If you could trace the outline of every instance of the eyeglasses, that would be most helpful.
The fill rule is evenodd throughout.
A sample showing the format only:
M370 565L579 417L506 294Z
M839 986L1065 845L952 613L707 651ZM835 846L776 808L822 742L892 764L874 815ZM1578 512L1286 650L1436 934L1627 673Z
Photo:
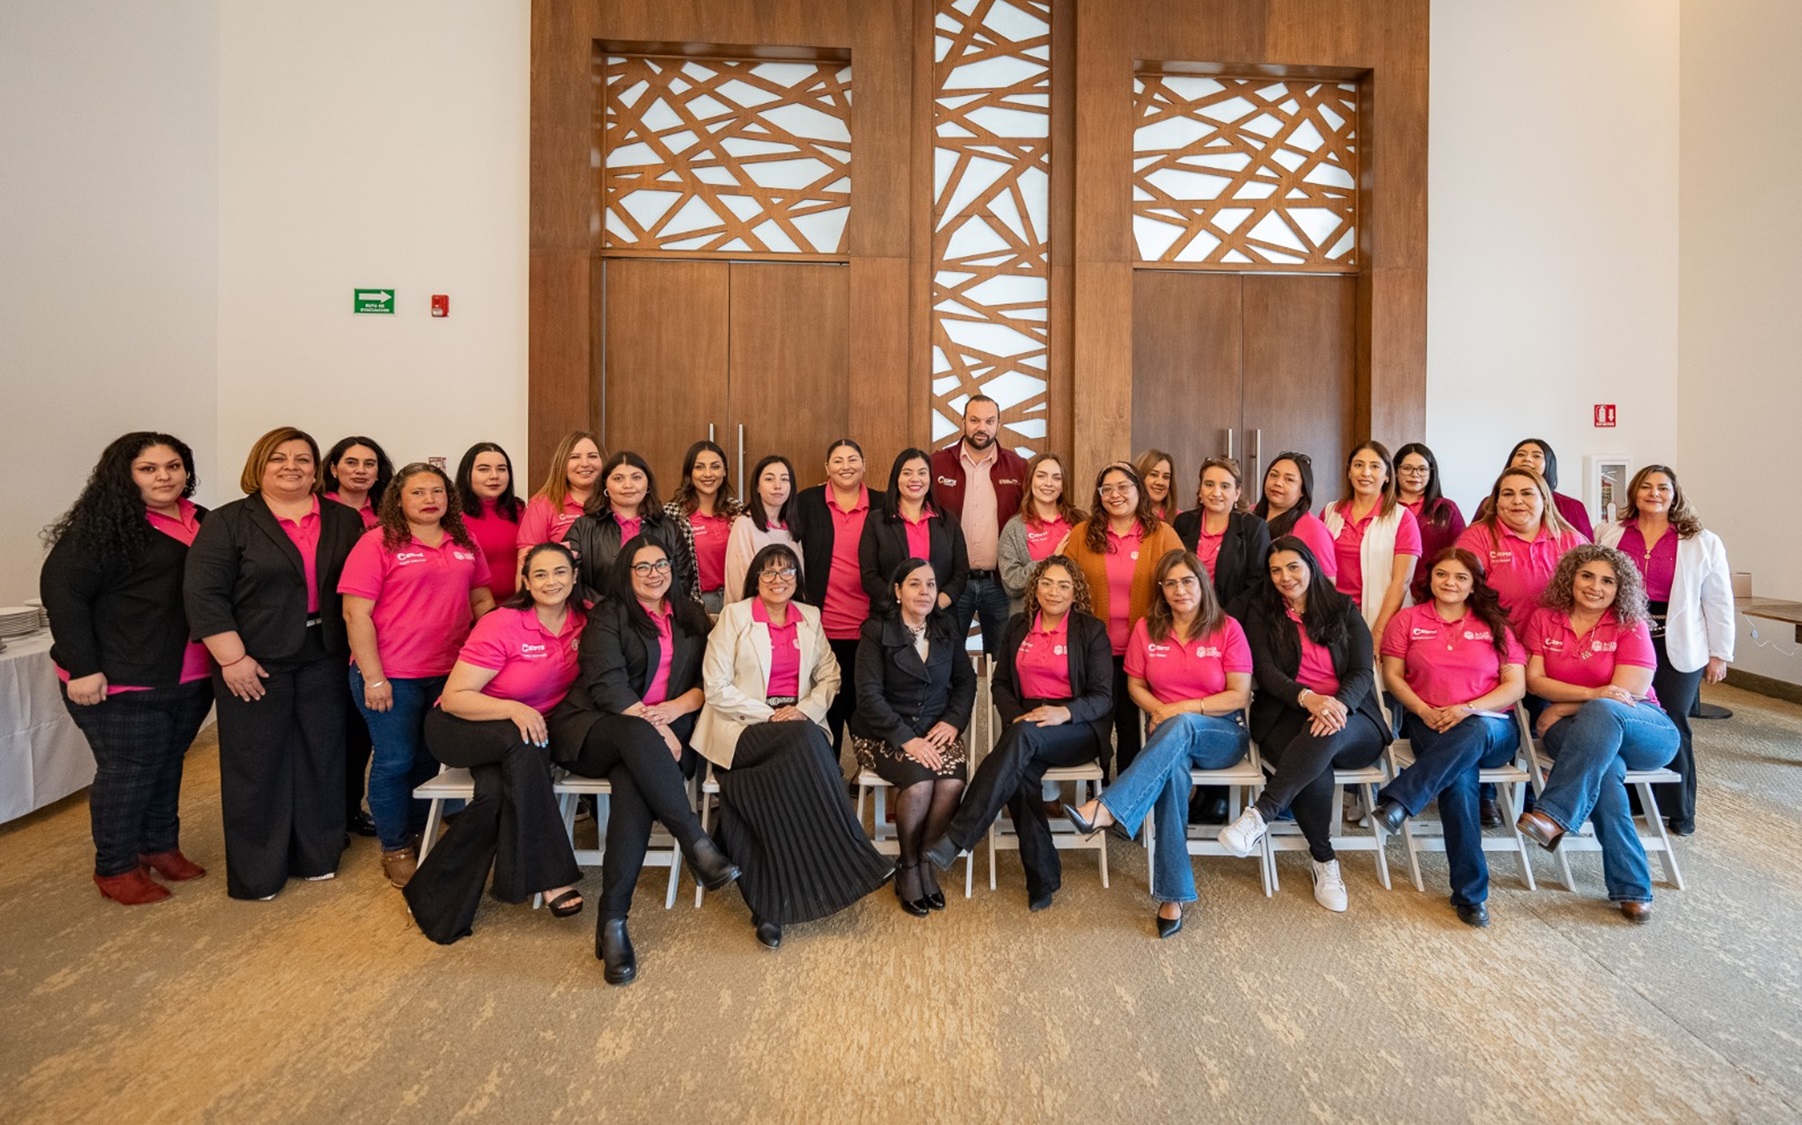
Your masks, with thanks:
M1397 473L1401 475L1422 475L1430 473L1429 467L1424 465L1402 465L1397 467Z
M1199 582L1198 576L1190 575L1185 577L1166 579L1159 583L1160 587L1167 591L1174 591L1186 588L1198 588Z
M670 571L671 565L669 559L665 558L650 562L642 562L631 564L633 573L641 577L648 577L655 573Z
M1136 487L1130 483L1121 483L1109 485L1103 485L1098 488L1098 493L1103 496L1112 495L1123 495L1132 492Z
M1055 592L1074 592L1074 582L1066 580L1041 579L1038 584L1038 589Z
M759 580L778 581L794 580L798 569L791 567L784 568L766 569L760 572Z

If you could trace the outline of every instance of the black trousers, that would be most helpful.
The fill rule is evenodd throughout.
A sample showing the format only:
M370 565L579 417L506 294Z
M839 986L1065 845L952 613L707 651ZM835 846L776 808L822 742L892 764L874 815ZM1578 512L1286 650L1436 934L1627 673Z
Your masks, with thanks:
M1113 659L1113 725L1115 744L1113 774L1116 778L1129 767L1141 748L1142 740L1140 710L1130 697L1123 655L1115 655Z
M344 790L347 820L354 818L363 811L367 776L373 745L371 736L361 711L350 696L347 682L345 714L345 756L346 782Z
M221 790L229 896L240 899L258 899L278 893L290 876L311 877L335 873L344 845L344 659L326 654L315 627L308 630L307 646L296 661L265 664L264 698L248 702L239 700L225 687L221 673L214 676L219 731Z
M1681 777L1680 782L1659 784L1653 788L1660 814L1673 821L1694 822L1697 779L1692 737L1691 714L1699 698L1699 690L1707 665L1690 672L1677 672L1669 662L1664 635L1660 632L1652 638L1656 661L1652 686L1661 706L1677 728L1680 738L1677 754L1667 766Z
M469 934L491 867L494 897L517 904L542 891L573 884L581 878L552 787L549 748L525 744L512 721L469 721L432 709L424 721L424 735L432 754L446 765L470 769L475 794L427 856L403 891L422 933L443 945Z
M697 815L690 804L685 782L693 774L698 757L687 746L679 763L653 724L633 716L606 714L593 720L576 759L567 765L572 773L609 780L612 788L602 870L602 887L597 922L627 917L655 822L661 821L688 853L704 834Z
M74 722L86 737L96 762L96 773L89 797L91 828L95 849L95 874L105 877L123 875L138 866L140 856L175 850L179 844L179 800L185 755L213 702L213 685L209 679L173 687L111 694L101 703L85 707L70 702L65 687L62 699Z
M1053 727L1016 721L1005 730L991 752L980 763L945 834L961 851L975 846L1006 804L1013 820L1030 898L1039 898L1061 887L1061 865L1041 799L1041 788L1047 768L1073 766L1096 760L1104 751L1090 725L1069 723Z
M828 643L840 668L841 676L841 688L828 708L827 721L831 736L832 749L840 756L842 769L844 742L843 734L845 726L855 709L856 693L853 683L857 650L860 643L858 639L840 640L830 639Z
M1316 861L1327 862L1336 857L1331 844L1331 815L1334 769L1359 769L1377 760L1385 745L1381 728L1363 712L1352 712L1340 732L1318 737L1308 731L1309 717L1304 711L1283 716L1260 744L1261 755L1275 767L1256 805L1265 822L1273 821L1286 807L1291 810L1309 845L1310 854Z

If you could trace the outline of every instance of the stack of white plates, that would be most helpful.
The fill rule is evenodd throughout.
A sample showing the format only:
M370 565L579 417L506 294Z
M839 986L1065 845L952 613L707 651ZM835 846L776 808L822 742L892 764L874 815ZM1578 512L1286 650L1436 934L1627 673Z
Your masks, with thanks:
M25 636L40 629L40 608L32 606L0 607L0 639Z
M25 599L25 604L37 608L39 616L39 622L40 628L49 628L49 615L47 609L43 607L41 598L34 597Z

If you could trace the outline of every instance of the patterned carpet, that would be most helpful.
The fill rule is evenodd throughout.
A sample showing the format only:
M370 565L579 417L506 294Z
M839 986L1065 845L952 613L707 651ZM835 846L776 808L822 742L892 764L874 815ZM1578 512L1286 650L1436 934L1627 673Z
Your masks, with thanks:
M1658 887L1655 922L1630 928L1603 899L1598 856L1576 856L1577 894L1559 888L1549 856L1534 855L1541 890L1529 894L1507 856L1495 857L1490 930L1461 927L1446 904L1443 856L1425 859L1426 895L1412 890L1399 844L1391 849L1396 889L1382 890L1371 855L1346 856L1351 912L1335 917L1314 904L1302 856L1282 857L1282 890L1266 901L1250 861L1198 859L1201 901L1176 939L1153 941L1143 851L1114 842L1111 891L1100 888L1093 855L1072 855L1054 908L1029 916L1015 855L1002 854L997 891L961 898L961 868L949 909L922 921L903 915L885 889L829 922L791 928L779 953L759 948L735 893L662 910L663 871L647 870L632 923L641 979L626 989L607 988L592 954L593 913L562 922L545 912L486 903L472 938L441 948L421 938L381 876L374 841L356 840L336 882L293 884L272 904L233 903L224 896L215 751L208 734L189 757L186 851L215 872L159 906L122 909L95 894L82 795L0 829L0 1028L1 1121L432 1121L500 1118L597 1121L1046 1121L1304 1118L1356 1121L1779 1121L1802 1117L1802 888L1795 852L1802 801L1802 708L1722 687L1707 697L1737 710L1733 721L1698 723L1701 833L1679 845L1688 890Z

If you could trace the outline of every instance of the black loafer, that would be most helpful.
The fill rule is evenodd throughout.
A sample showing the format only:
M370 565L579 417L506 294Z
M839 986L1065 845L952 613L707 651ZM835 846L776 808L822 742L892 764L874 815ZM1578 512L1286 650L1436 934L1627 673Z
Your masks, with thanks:
M711 838L703 838L692 847L688 859L693 868L698 882L708 891L718 891L738 879L742 873L741 868L733 862Z
M1486 904L1479 903L1466 905L1457 905L1455 909L1458 919L1466 925L1476 928L1485 928L1489 926L1490 920Z
M1397 802L1385 798L1379 800L1372 815L1373 823L1386 833L1391 835L1399 833L1408 815L1406 809Z
M1502 827L1503 819L1499 806L1493 798L1480 798L1479 805L1480 823L1482 828L1491 828Z
M1175 919L1167 919L1160 915L1156 916L1156 922L1157 936L1160 940L1168 938L1179 932L1182 928L1184 920L1184 913L1180 913Z
M782 941L782 930L779 924L753 917L756 939L765 947L772 950L779 949Z
M624 985L632 982L636 975L635 952L630 941L625 918L603 918L600 923L597 934L597 956L604 963L604 978L609 985Z
M371 815L366 811L360 809L347 819L347 827L349 832L362 837L377 837L378 831Z
M1030 897L1028 905L1030 912L1038 912L1048 909L1053 903L1054 892L1046 892L1038 896Z

